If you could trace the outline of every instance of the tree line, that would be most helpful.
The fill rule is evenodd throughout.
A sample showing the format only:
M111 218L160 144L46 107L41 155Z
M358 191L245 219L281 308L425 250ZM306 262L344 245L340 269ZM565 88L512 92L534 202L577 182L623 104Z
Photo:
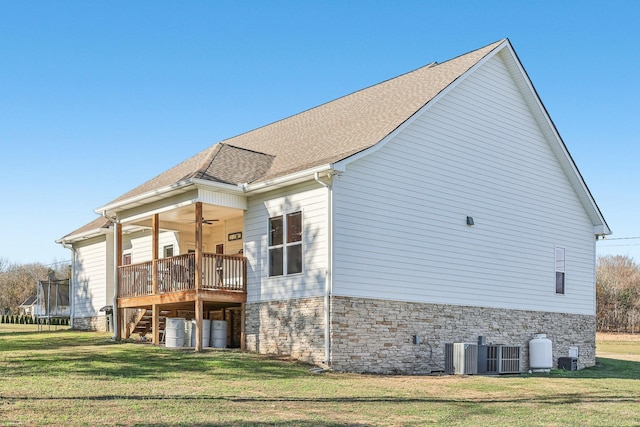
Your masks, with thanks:
M616 332L635 333L640 332L640 266L630 257L617 255L613 255L598 257L596 268L596 296L597 318L597 330L604 332Z
M598 257L596 268L596 292L597 330L605 332L617 332L636 333L640 332L640 265L628 256L614 255ZM47 266L41 263L13 264L0 256L0 315L18 314L18 307L28 298L37 294L37 280L46 280L51 274L60 280L70 278L71 269L68 263L57 263Z
M11 263L7 260L0 257L0 314L4 315L11 314L18 314L18 308L27 298L37 295L37 284L38 280L47 280L50 276L60 279L68 279L71 271L69 263L57 263L47 266L41 263L33 263L23 264Z

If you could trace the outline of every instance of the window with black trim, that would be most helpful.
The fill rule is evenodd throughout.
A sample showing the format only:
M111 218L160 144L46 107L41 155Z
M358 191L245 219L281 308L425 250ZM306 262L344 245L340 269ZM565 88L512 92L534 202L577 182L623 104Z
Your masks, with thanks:
M302 213L300 211L269 218L269 277L301 273L302 271Z
M173 245L167 245L163 247L163 257L165 258L169 257L173 257Z
M565 249L560 247L555 247L555 278L556 276L555 284L556 294L565 294Z

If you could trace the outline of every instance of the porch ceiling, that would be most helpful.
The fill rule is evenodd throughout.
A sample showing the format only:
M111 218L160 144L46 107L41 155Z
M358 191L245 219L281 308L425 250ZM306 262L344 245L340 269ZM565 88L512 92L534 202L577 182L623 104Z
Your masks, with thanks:
M242 210L203 203L202 208L204 220L226 220L241 215ZM183 223L193 223L195 216L195 204L189 205L165 212L160 214L161 220Z
M172 229L171 224L186 224L193 225L195 221L195 204L192 204L163 212L159 213L160 219L160 228L165 229ZM213 205L203 204L203 221L212 221L212 224L204 223L204 226L217 224L230 219L243 215L243 210ZM152 227L151 220L151 213L149 216L131 223L133 225L148 228Z

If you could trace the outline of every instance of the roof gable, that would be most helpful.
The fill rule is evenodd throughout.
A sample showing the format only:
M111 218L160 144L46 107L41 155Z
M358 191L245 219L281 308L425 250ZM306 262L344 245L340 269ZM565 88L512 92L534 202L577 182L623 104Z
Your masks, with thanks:
M101 234L106 233L106 232L112 224L112 221L104 217L101 216L96 218L92 221L75 230L56 241L59 243L66 243L85 236Z
M105 206L128 203L129 199L142 197L165 188L175 188L196 180L233 186L243 184L269 185L275 179L325 165L334 165L341 168L344 164L382 146L395 133L453 88L493 55L500 54L509 65L512 74L529 105L583 202L588 209L595 224L603 224L604 233L610 232L598 208L510 44L504 39L479 49L439 64L433 63L410 72L361 90L276 122L220 142L210 147L119 197Z
M413 71L353 93L284 119L215 144L112 201L109 205L193 178L230 184L240 184L264 181L324 164L337 162L374 145L388 135L475 64L503 42L502 40L440 64L433 63Z
M259 181L267 180L324 164L337 162L376 144L396 129L427 103L504 41L500 41L440 64L434 63L319 106L282 120L224 141L232 145L274 155L273 165Z
M37 303L37 296L29 296L22 304L21 303L19 307L27 307L33 305Z

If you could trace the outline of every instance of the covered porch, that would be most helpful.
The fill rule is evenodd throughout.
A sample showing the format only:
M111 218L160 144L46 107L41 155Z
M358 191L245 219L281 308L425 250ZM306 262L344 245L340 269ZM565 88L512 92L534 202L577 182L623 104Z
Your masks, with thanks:
M161 343L167 317L185 317L195 323L195 351L203 350L203 319L228 320L230 325L229 341L232 346L244 347L244 307L246 300L247 265L243 252L242 232L243 210L235 207L206 204L199 200L149 214L138 209L118 213L115 230L116 290L116 334L118 339L137 333L152 341L156 346ZM161 235L170 235L174 244L162 246Z

